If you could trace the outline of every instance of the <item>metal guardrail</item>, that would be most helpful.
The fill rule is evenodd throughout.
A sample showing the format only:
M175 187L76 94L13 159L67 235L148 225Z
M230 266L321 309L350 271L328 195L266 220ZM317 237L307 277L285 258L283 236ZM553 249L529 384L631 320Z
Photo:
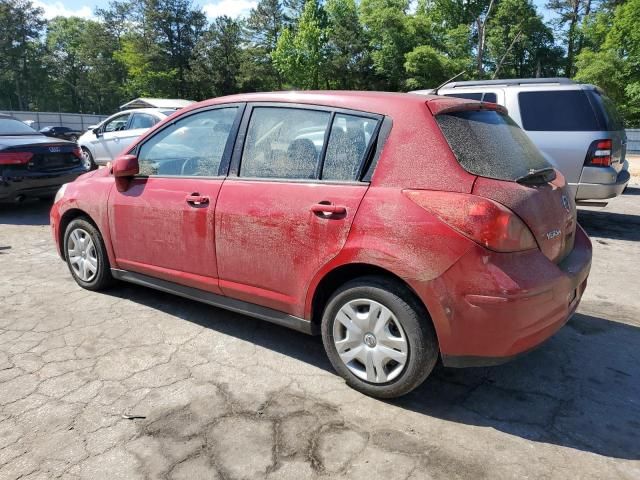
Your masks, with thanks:
M633 153L640 154L640 129L626 129L627 141L627 153Z
M8 114L22 121L31 120L35 122L32 126L37 130L47 126L65 126L82 132L86 131L88 127L99 123L108 116L102 115L84 114L72 113L38 112L20 111L0 111L0 113Z

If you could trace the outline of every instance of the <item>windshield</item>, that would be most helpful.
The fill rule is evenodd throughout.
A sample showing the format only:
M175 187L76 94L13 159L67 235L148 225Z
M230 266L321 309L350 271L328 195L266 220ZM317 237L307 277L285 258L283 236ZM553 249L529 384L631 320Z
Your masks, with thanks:
M0 135L31 135L39 133L24 123L12 118L0 118Z
M535 171L552 168L538 149L510 117L495 111L480 110L476 111L467 111L438 115L436 119L458 161L465 170L475 175L501 180L515 181Z

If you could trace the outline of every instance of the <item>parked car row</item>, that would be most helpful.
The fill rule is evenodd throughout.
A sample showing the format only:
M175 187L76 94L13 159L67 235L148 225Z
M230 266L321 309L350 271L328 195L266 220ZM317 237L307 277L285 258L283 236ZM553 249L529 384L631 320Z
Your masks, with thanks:
M459 367L498 364L536 347L560 329L576 309L584 291L591 264L591 243L577 221L573 194L564 179L501 105L457 98L369 92L314 92L234 95L195 104L156 124L115 157L112 167L95 170L60 188L51 211L51 227L58 251L79 286L98 291L121 279L241 313L320 336L332 365L354 389L379 398L397 397L416 388L430 373L439 358L445 366ZM100 127L94 135L123 131L108 125L131 126L135 112L122 120L115 116Z

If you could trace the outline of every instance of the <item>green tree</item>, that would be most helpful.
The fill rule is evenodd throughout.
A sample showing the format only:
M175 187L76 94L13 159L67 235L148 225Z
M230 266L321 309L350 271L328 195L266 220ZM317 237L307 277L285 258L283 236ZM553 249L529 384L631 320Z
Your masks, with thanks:
M242 48L242 26L238 21L226 16L215 18L209 28L200 39L197 44L191 61L193 82L197 87L196 93L199 98L226 95L239 91L242 87L241 69L244 58L244 52Z
M629 126L640 126L640 32L637 25L640 17L640 0L627 0L626 2L615 7L609 23L602 15L591 23L591 28L585 29L586 42L589 46L578 55L576 64L577 68L576 80L589 83L593 83L605 89L607 93L618 105ZM605 15L609 7L600 14Z
M45 22L42 16L43 12L40 8L35 8L29 0L1 0L0 5L0 101L9 108L25 109L37 107L38 91L42 92L40 82L43 73L42 64L43 49L39 41Z
M256 6L251 11L246 23L247 41L247 58L251 64L244 67L245 75L261 80L252 82L254 89L271 89L275 88L282 89L282 79L278 70L274 67L271 55L275 50L285 27L286 18L284 8L281 0L260 0Z
M317 0L307 0L295 31L291 28L287 27L279 39L275 51L271 54L275 66L283 77L294 87L316 89L320 88L322 80L326 80L327 76L323 76L327 44L326 31L322 26L322 16L321 11L322 7Z
M567 52L565 64L565 75L569 77L575 75L575 57L580 53L583 44L581 36L580 25L584 17L591 13L592 0L549 0L546 6L555 12L558 18L556 22L559 28L564 29L564 42Z
M368 42L362 26L359 20L356 0L328 0L325 7L327 13L326 46L328 76L332 87L336 87L341 89L368 88L367 81L372 67L368 47Z
M488 61L494 74L503 78L513 77L518 78L548 76L556 75L560 66L558 60L562 56L562 52L554 45L553 33L544 23L530 0L501 0L498 5L494 14L490 19L487 26Z

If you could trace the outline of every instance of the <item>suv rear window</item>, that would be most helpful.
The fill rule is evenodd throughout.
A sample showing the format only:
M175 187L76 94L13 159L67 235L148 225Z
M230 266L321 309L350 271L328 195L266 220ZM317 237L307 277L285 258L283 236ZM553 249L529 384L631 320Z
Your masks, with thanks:
M519 92L518 96L523 128L528 131L593 131L602 130L588 97L583 90L559 90L553 91Z
M486 102L497 103L497 97L495 93L491 92L485 92L483 93L463 93L445 94L445 96L473 100L482 101Z
M603 126L602 130L612 131L624 129L624 124L622 119L615 106L614 102L605 95L596 90L588 90L588 94L592 100L602 126Z
M471 174L501 180L515 181L533 171L551 167L537 148L527 136L510 117L495 111L479 110L477 111L464 111L438 115L436 119L451 148L462 167Z

